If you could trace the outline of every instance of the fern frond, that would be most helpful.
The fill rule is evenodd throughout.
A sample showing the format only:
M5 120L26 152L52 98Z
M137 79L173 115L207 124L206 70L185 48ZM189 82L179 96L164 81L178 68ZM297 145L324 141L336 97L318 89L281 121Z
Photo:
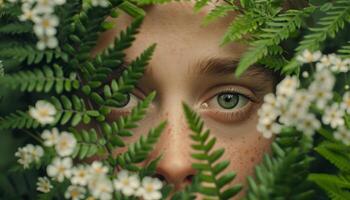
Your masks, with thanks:
M269 54L273 54L277 53L270 50L277 48L281 41L286 39L293 33L300 28L303 23L303 19L311 14L315 9L314 7L309 7L302 10L289 10L285 13L280 14L274 19L272 21L266 22L266 26L258 36L259 39L252 42L251 46L241 59L237 69L234 75L239 76L253 64L257 62Z
M0 58L3 59L15 59L19 62L24 62L25 60L28 65L35 64L36 64L42 61L46 61L46 63L50 63L53 59L54 58L59 59L57 58L62 58L63 60L67 60L67 56L65 53L58 50L49 50L41 51L30 45L22 45L20 46L13 46L6 48L4 48L0 49Z
M314 192L312 189L312 183L306 179L310 169L311 158L306 154L311 150L310 139L305 137L300 137L300 133L293 131L283 131L272 144L273 155L265 154L262 163L255 168L255 179L249 176L248 181L249 188L245 200L256 200L285 199L285 197L292 199L313 199ZM293 188L289 187L293 184Z
M117 160L121 167L132 171L138 171L141 169L137 166L133 164L139 163L143 161L148 157L149 153L153 150L154 146L160 137L166 125L166 122L162 122L156 128L152 129L148 132L147 136L145 138L142 134L141 137L136 142L131 144L128 146L128 150L120 155L117 156Z
M98 135L94 128L89 130L75 131L72 132L77 140L77 145L75 150L73 153L72 157L74 158L78 158L81 160L97 154L100 153L101 155L104 151L104 147L103 145L107 142L103 139L98 137Z
M4 117L0 117L0 129L14 129L19 128L17 129L26 128L36 128L40 126L39 122L37 121L28 114L30 113L21 111L16 111L16 112Z
M322 174L310 174L308 178L310 180L314 182L327 192L327 193L332 199L339 200L345 200L350 198L350 193L348 190L350 187L350 177L348 176L342 175L336 176L338 175Z
M339 169L344 172L350 172L350 159L349 152L344 150L348 149L343 145L339 143L325 142L324 142L315 148L316 152L317 152L333 164Z
M140 102L132 109L130 114L124 117L120 117L117 121L112 123L111 126L113 133L122 136L132 136L132 134L128 129L136 128L137 126L137 122L142 119L143 119L150 104L153 100L154 99L156 94L155 92L151 92L145 99Z
M198 12L199 11L204 7L208 5L208 3L212 0L196 0L194 7L194 10Z
M203 129L204 123L196 113L192 111L190 107L183 103L183 107L188 124L193 133L191 136L193 142L192 149L196 151L191 156L198 161L192 165L198 172L199 180L202 184L198 186L198 191L206 196L213 197L218 197L221 199L229 199L236 195L240 191L242 186L238 184L222 191L224 187L225 187L235 178L236 174L232 172L222 174L223 170L229 166L230 161L225 161L217 162L222 156L225 150L222 148L215 150L213 148L216 142L216 138L210 137L209 130L204 131ZM207 184L205 185L203 183Z
M42 69L35 68L34 70L21 71L17 73L12 74L8 74L0 79L0 84L4 85L13 89L18 88L23 92L24 91L33 92L31 91L42 92L48 92L55 88L56 93L61 93L64 91L71 91L73 87L73 89L79 89L79 82L76 78L76 75L72 72L69 77L64 77L62 68L58 65L54 65L52 69L46 66Z
M97 117L101 114L97 111L93 110L87 110L83 99L73 94L70 98L62 94L59 98L53 96L50 98L50 102L54 105L57 111L57 113L55 117L55 120L53 124L57 124L59 123L62 125L66 125L69 121L71 126L76 126L82 121L86 124L90 122L92 116L93 117Z
M299 45L296 49L296 55L300 54L307 49L311 51L315 51L320 49L320 45L329 37L334 38L338 32L340 30L348 23L350 22L350 2L346 0L336 0L329 10L325 13L326 15L319 20L317 24L318 26L309 29L311 33L305 35L303 40L299 44ZM284 67L283 72L288 73L293 73L301 64L294 58Z
M137 82L142 76L149 61L150 60L155 49L155 44L148 48L138 57L130 64L130 66L125 69L122 74L117 81L112 81L111 86L105 86L104 91L104 98L96 92L92 92L90 95L91 99L100 105L119 106L121 101L125 100L125 94L130 92L133 90L134 86Z
M326 12L326 16L322 17L318 22L318 27L314 27L309 29L311 33L306 35L299 45L296 50L299 53L307 49L311 51L314 51L319 49L321 42L325 41L329 37L334 38L337 32L343 28L346 23L350 22L350 2L345 0L337 0L331 8Z
M342 56L340 57L346 58L350 58L350 41L348 41L347 44L344 45L336 52Z
M132 109L131 114L130 114L126 116L122 116L117 120L110 123L103 123L101 124L102 130L102 132L107 143L108 148L113 149L117 147L123 147L126 145L125 144L121 137L125 137L133 135L131 131L128 129L136 128L137 126L137 122L143 118L144 118L145 114L146 114L146 110L154 98L155 96L155 92L151 92L145 99L140 102Z
M27 23L13 23L9 24L1 25L0 30L0 35L9 34L14 34L31 33L32 31L32 25L31 25Z
M227 43L236 41L243 38L247 33L254 31L258 28L258 22L256 18L255 18L250 14L241 14L236 16L234 21L230 24L221 42L222 45L227 44Z
M125 57L125 53L123 51L131 46L132 42L135 40L135 36L138 32L144 18L140 17L135 19L132 23L126 30L121 32L111 47L106 49L101 55L96 56L93 62L88 61L84 64L82 64L81 70L83 71L85 79L86 79L95 83L105 81L112 71L112 70L122 66L121 65Z
M208 25L210 23L220 18L226 17L229 12L238 10L239 8L237 6L233 5L218 5L207 14L208 15L204 18L203 23L204 25Z

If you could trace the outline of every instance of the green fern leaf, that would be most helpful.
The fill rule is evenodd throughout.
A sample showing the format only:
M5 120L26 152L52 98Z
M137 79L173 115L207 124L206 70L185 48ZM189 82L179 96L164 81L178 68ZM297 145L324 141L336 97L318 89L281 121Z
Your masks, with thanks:
M222 45L227 44L227 43L236 41L243 38L244 35L257 29L258 28L258 24L257 19L254 19L252 15L248 14L242 15L244 14L241 14L236 16L234 21L229 25L228 29L225 34L221 42Z
M209 130L204 131L203 128L204 124L200 117L185 104L183 104L183 107L188 124L193 133L191 136L192 139L195 144L191 147L196 151L192 155L192 157L199 161L193 164L193 166L198 172L199 179L200 183L209 183L212 186L205 186L201 184L197 187L199 192L206 196L213 197L218 197L221 199L229 199L236 195L240 191L242 186L238 184L232 187L227 188L227 185L235 178L236 174L231 172L225 174L217 175L222 171L229 165L229 161L225 161L217 162L222 156L224 152L224 149L219 149L215 150L213 149L216 139L210 137ZM225 187L227 189L223 190L224 186Z
M27 23L10 23L12 24L1 25L0 30L0 35L7 34L14 34L31 33L32 31L32 25L31 25Z
M238 7L234 5L219 5L214 8L214 9L210 11L208 15L204 18L203 23L205 25L207 25L212 22L218 19L218 18L222 18L226 16L229 12L238 10Z
M130 92L133 90L134 86L137 82L142 76L149 61L150 60L155 49L155 44L148 48L125 69L122 74L117 81L112 81L111 86L106 86L104 90L104 98L96 92L91 93L91 98L97 103L101 105L115 106L119 107L121 101L125 100L125 94Z
M345 58L349 58L350 56L350 41L348 41L347 44L344 45L336 52L341 55L341 57Z
M325 14L327 14L318 21L318 27L309 28L311 33L307 34L304 38L299 44L299 45L296 49L296 55L300 54L307 49L311 51L315 51L320 49L320 45L329 37L334 38L339 30L341 30L345 25L345 24L350 22L350 2L346 0L338 0L334 2L334 3ZM300 63L294 58L284 67L283 71L290 74L297 70L300 66Z
M30 116L28 112L18 111L16 111L16 112L4 117L0 117L0 129L10 129L8 128L14 129L19 128L17 129L26 128L36 128L40 126L40 125L35 119Z
M64 91L71 91L73 87L73 89L79 89L79 83L74 73L70 74L69 78L63 77L63 72L61 67L57 65L54 65L52 70L50 67L44 67L43 69L39 69L35 68L34 70L23 71L13 74L8 74L0 79L0 83L13 89L18 88L22 91L33 92L31 91L42 92L48 92L55 88L56 93L61 93Z
M66 125L69 121L71 126L76 126L82 121L86 124L90 122L90 117L97 117L101 114L98 111L94 110L87 110L83 99L75 95L71 95L71 99L64 95L61 95L60 98L59 98L52 96L50 100L53 104L55 107L57 111L53 125L56 124L60 123L62 125ZM83 120L84 118L88 118L89 120Z
M324 142L315 148L316 152L317 152L321 155L328 160L342 171L346 172L350 172L350 161L348 153L344 152L344 146L340 145L342 144L336 143L334 144L330 142Z
M120 165L124 168L133 171L138 171L141 169L137 166L133 164L135 164L143 161L148 157L149 153L153 150L154 146L158 140L166 125L166 122L163 122L155 128L150 130L146 137L142 136L136 142L131 144L128 146L128 150L120 155L118 155L117 160Z
M271 51L277 48L281 41L286 39L294 32L301 27L304 18L310 15L315 9L314 7L309 7L302 10L289 10L285 13L280 14L274 19L272 21L266 22L266 26L259 35L258 34L259 39L254 41L248 51L243 55L237 68L235 74L238 77L252 65L262 59L269 54L277 54L278 52Z
M105 142L103 139L99 139L99 137L95 129L91 129L89 130L80 130L78 131L74 130L73 133L75 137L77 140L77 145L75 150L73 153L72 157L74 158L78 157L81 160L85 158L87 158L97 154L102 154L103 151L104 153L104 148L103 144L105 144Z

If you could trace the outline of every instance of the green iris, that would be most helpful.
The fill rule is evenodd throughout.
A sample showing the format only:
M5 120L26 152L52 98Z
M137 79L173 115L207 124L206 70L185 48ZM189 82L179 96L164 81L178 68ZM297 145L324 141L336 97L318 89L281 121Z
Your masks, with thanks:
M239 100L239 95L234 93L222 93L217 96L217 101L222 108L227 109L231 109L235 107L238 104Z
M125 95L126 98L122 101L120 101L118 107L123 107L127 105L129 103L130 99L130 94L128 93L126 94Z

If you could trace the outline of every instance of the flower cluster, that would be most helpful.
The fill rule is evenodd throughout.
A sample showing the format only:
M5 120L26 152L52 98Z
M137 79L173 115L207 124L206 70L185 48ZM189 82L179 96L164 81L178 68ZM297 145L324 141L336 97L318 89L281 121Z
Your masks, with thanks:
M40 158L44 155L44 151L42 147L38 145L35 145L29 144L25 146L18 149L18 150L15 154L15 156L19 158L18 161L24 168L27 168L31 165L30 164L34 162L38 163L40 162Z
M114 191L118 191L127 196L139 196L146 200L159 200L162 196L159 190L162 188L162 182L155 178L148 177L144 177L141 184L138 176L127 171L123 170L118 173L116 179L110 179L108 175L109 169L99 161L95 161L90 165L80 164L74 167L72 165L72 160L69 158L56 158L51 165L48 166L47 171L48 175L55 178L54 180L61 182L66 178L70 181L71 185L67 189L65 193L65 198L77 200L85 198L89 196L95 199L108 200L112 199ZM49 188L49 182L41 183L44 180L39 180L38 185L42 186L41 187L39 191L44 192L48 192L47 190L43 191L42 187Z
M55 15L55 7L63 5L66 3L66 0L7 0L7 2L12 3L21 3L21 7L22 13L19 17L19 20L24 22L27 21L34 23L33 30L38 39L37 46L38 50L43 50L47 48L52 49L56 48L58 45L58 40L56 36L57 34L57 28L59 25L59 19L57 15ZM108 0L92 0L91 2L92 6L98 6L105 7L109 6ZM0 6L4 4L4 0L0 0Z
M113 170L111 170L100 161L95 161L89 165L82 163L74 164L72 156L74 153L78 144L73 134L65 131L60 131L55 127L50 130L44 130L41 135L42 143L46 148L50 148L54 150L52 161L46 168L48 177L39 177L37 184L37 190L44 193L50 192L53 187L49 179L58 183L62 183L69 180L70 185L66 190L64 196L68 199L78 200L90 197L94 199L108 200L112 199L115 190L126 196L136 196L146 200L157 200L162 198L160 190L162 187L162 182L156 178L144 177L141 182L138 175L124 170L120 171L114 179ZM44 153L42 146L35 146L29 144L26 147L20 148L16 154L19 158L18 162L28 169L30 163L34 161L38 162ZM30 115L43 124L52 122L55 117L54 115L56 112L50 103L42 101L38 101L35 108L31 108Z
M264 103L258 112L259 118L257 129L262 133L264 137L269 138L274 134L278 134L283 126L294 127L299 131L311 137L323 124L335 130L334 137L339 140L343 141L345 144L350 145L350 131L346 128L344 118L346 114L350 114L350 92L344 92L342 101L338 102L334 100L334 95L332 91L336 83L336 74L350 71L350 59L344 60L334 54L328 55L323 55L319 52L313 53L306 51L296 59L303 63L316 63L316 72L310 78L307 73L302 73L304 78L307 78L312 82L306 86L302 86L297 76L288 76L277 85L276 94L269 94L264 97Z

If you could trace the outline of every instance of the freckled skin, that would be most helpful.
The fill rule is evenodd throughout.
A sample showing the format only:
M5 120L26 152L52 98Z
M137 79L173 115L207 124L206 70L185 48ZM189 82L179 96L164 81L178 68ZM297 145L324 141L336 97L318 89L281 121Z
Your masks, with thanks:
M139 122L139 127L134 129L134 136L125 139L127 144L137 140L142 134L146 134L150 128L154 127L162 121L167 120L167 126L150 156L146 161L139 165L143 166L162 153L162 159L159 163L157 170L158 176L162 177L169 183L174 184L176 189L182 188L189 183L196 171L190 166L194 160L190 157L192 141L189 136L191 132L188 128L182 108L182 102L185 102L201 115L205 123L205 127L210 129L213 136L217 138L215 148L225 148L225 154L221 160L230 160L231 164L226 171L235 171L237 176L233 183L246 183L246 177L253 174L253 167L260 162L264 153L269 152L271 141L263 138L256 128L258 118L256 112L261 103L254 105L249 117L241 121L223 124L203 114L198 107L198 101L208 85L206 79L197 80L186 78L188 74L188 68L196 59L213 55L228 56L238 59L247 48L239 44L235 43L221 47L219 46L220 40L225 32L227 27L234 16L229 16L206 27L201 26L202 18L210 11L206 9L196 14L192 11L193 4L188 2L172 3L153 6L147 9L145 20L133 46L126 51L127 58L132 59L139 55L146 47L155 42L157 43L157 48L150 64L152 69L148 69L144 77L140 82L138 86L157 90L157 97L148 112L146 118ZM114 36L130 24L131 18L124 14L115 21L118 27L113 30L103 33L96 48L92 53L93 56L104 49L113 40ZM273 87L271 83L265 92L271 92ZM115 154L125 151L126 147L115 151ZM241 192L235 199L241 198L245 192Z

